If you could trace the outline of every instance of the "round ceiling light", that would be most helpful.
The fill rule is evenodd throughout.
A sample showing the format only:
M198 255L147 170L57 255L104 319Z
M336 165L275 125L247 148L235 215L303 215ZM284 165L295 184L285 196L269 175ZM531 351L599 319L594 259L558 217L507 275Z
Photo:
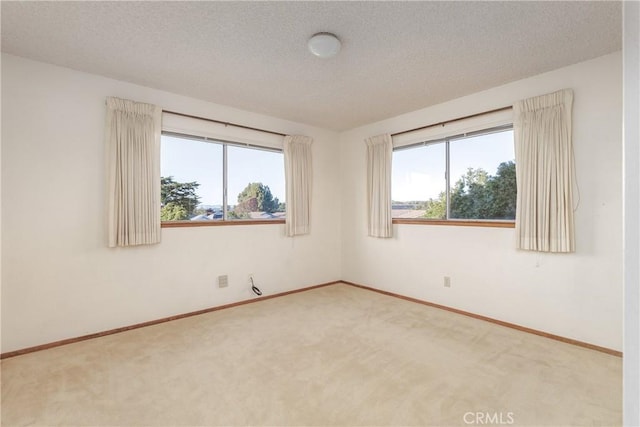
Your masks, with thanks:
M341 41L333 34L325 32L314 34L308 41L308 47L311 53L321 58L329 58L334 56L341 50Z

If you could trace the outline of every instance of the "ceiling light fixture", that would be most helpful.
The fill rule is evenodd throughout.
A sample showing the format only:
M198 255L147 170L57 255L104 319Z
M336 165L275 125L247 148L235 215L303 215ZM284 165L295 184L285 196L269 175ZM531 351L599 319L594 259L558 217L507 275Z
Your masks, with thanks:
M308 48L313 55L322 58L329 58L334 56L341 50L341 42L334 34L326 32L321 32L313 35L308 42Z

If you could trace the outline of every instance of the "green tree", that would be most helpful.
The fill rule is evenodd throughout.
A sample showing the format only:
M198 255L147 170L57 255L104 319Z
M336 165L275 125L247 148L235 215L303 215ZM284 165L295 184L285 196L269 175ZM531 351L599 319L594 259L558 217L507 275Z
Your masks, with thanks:
M432 219L446 219L446 192L441 192L437 199L429 199L425 204L425 212L424 217Z
M232 210L228 210L227 215L227 219L231 220L238 219L249 219L249 213L245 211L241 211L241 209L237 207L237 209Z
M173 220L182 219L187 219L191 217L199 204L200 200L196 192L200 184L196 182L188 182L184 183L176 182L171 175L168 177L161 177L161 201L163 208L162 212L168 217L173 217ZM175 217L180 215L180 219Z
M268 186L261 183L249 183L245 189L239 194L237 200L239 204L235 207L241 212L261 212L272 213L278 210L279 204L278 198L274 198Z
M513 161L500 163L495 176L490 175L481 168L477 169L469 168L466 173L455 182L450 191L450 218L459 219L515 219L517 193L515 165ZM442 191L437 199L431 199L426 202L426 211L424 217L435 219L446 217L446 193Z
M188 214L184 207L178 204L172 203L168 203L161 208L161 220L164 221L185 220L189 218Z
M477 169L469 168L466 174L459 179L452 188L450 194L451 199L450 204L450 218L470 219L488 218L491 203L487 187L487 183L490 179L488 173L481 168Z
M516 167L513 161L501 163L498 167L496 175L491 177L487 185L491 200L491 205L490 218L515 219L517 191L516 178Z

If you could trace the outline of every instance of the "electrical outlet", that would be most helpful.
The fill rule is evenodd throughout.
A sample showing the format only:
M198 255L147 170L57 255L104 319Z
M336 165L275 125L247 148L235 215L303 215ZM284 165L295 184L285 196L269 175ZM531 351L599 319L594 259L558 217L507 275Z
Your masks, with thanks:
M219 288L223 288L228 286L228 276L226 275L220 275L222 276L218 276L218 286Z
M451 283L450 278L449 276L444 276L444 287L451 287Z

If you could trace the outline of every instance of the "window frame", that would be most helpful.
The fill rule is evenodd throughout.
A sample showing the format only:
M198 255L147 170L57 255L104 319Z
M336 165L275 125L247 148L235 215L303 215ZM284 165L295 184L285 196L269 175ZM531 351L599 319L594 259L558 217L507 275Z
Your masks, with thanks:
M280 148L261 146L256 144L227 140L228 139L201 136L166 130L161 130L161 137L166 136L183 139L187 139L204 143L213 143L222 145L222 159L223 212L223 219L219 220L206 221L202 220L189 220L161 221L161 228L207 227L212 226L243 225L285 224L286 219L228 219L228 196L227 192L228 176L228 157L227 150L228 146L259 150L284 154L284 150Z
M453 141L476 136L486 135L515 129L511 121L511 123L494 126L472 131L454 134L414 143L407 144L393 148L393 152L406 150L419 147L435 144L445 144L445 174L446 186L445 190L446 196L446 219L422 218L392 218L392 224L423 225L469 226L476 227L515 228L515 219L511 220L495 219L470 219L450 218L450 196L451 192L450 167L450 143Z

